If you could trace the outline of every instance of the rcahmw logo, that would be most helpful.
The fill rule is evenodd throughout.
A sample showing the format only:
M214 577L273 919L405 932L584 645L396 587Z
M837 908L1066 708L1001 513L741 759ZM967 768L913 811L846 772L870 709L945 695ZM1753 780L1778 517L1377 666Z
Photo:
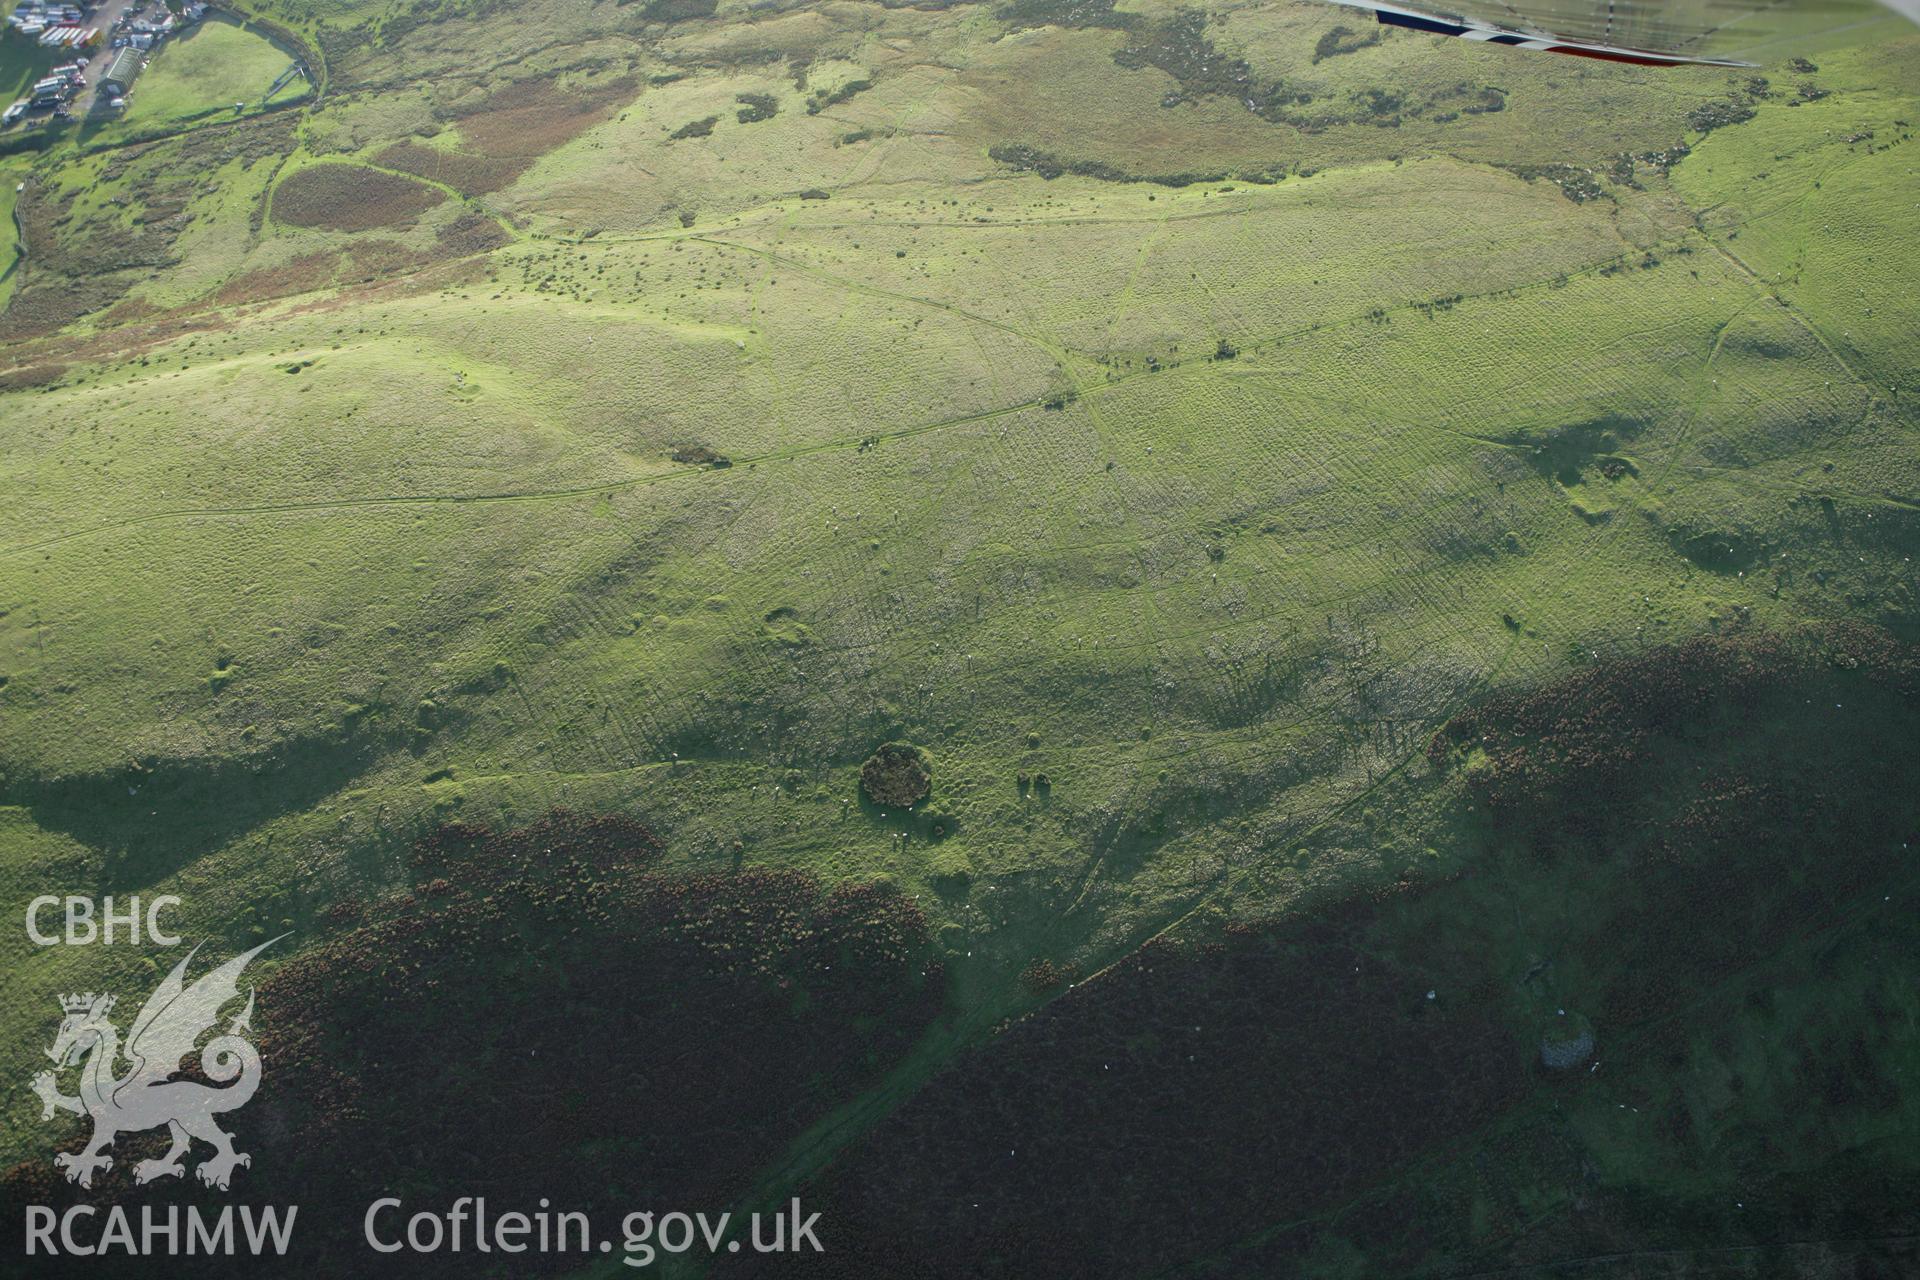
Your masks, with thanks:
M76 1205L59 1214L49 1206L34 1205L26 1208L26 1255L70 1255L189 1256L285 1254L290 1240L297 1207L285 1207L224 1206L216 1213L205 1213L198 1206L140 1205L137 1224L124 1206L116 1205L101 1211L90 1205Z
M254 993L220 1030L222 1011L240 998L240 979L248 964L278 937L227 961L188 985L185 974L199 948L178 963L145 1002L123 1038L111 1016L117 1000L108 992L60 996L62 1020L47 1054L57 1070L41 1072L32 1082L47 1121L63 1110L90 1120L94 1130L81 1152L56 1154L53 1162L73 1184L92 1188L96 1175L114 1165L108 1152L118 1135L166 1127L172 1142L162 1157L136 1162L132 1176L138 1185L184 1176L196 1141L213 1149L192 1170L205 1186L227 1191L237 1169L252 1165L217 1118L242 1108L258 1090L262 1073L261 1057L250 1039ZM26 1207L26 1253L199 1253L285 1251L297 1210L240 1206L238 1234L232 1205L210 1215L195 1207L143 1205L136 1223L123 1206L76 1205L59 1214L49 1206ZM214 1085L174 1078L197 1045L201 1071ZM57 1073L77 1068L76 1094L63 1092Z

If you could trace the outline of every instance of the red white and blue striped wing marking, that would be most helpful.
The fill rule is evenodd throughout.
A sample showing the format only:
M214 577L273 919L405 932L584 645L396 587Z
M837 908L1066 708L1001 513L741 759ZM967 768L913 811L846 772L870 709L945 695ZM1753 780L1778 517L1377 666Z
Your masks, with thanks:
M1764 49L1769 53L1788 53L1796 39L1842 30L1892 10L1920 22L1920 0L1756 0L1463 0L1469 12L1414 7L1385 0L1330 0L1335 4L1372 11L1382 24L1492 44L1636 65L1749 67L1757 64L1737 54Z

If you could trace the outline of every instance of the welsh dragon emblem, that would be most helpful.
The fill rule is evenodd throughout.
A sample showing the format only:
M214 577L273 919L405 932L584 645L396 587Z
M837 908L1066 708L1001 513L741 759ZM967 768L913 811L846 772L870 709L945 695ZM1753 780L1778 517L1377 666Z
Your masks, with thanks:
M112 1158L104 1153L118 1135L167 1126L172 1145L162 1158L141 1160L133 1169L137 1184L184 1174L183 1159L195 1138L215 1148L215 1154L197 1165L196 1174L207 1185L226 1190L235 1167L251 1165L250 1156L234 1149L232 1135L219 1128L216 1116L242 1108L256 1092L261 1076L261 1059L248 1034L254 994L248 989L246 1006L199 1053L203 1074L224 1088L173 1078L204 1033L216 1027L222 1008L239 997L239 976L254 957L280 939L272 939L230 960L187 986L184 975L198 947L176 966L140 1009L123 1046L117 1027L108 1019L116 997L90 993L60 997L64 1019L48 1054L59 1070L80 1066L79 1095L61 1094L54 1071L41 1071L32 1085L43 1102L43 1121L62 1111L91 1117L95 1129L83 1152L56 1154L55 1163L70 1181L89 1188L96 1172L112 1167ZM128 1069L116 1074L123 1055Z

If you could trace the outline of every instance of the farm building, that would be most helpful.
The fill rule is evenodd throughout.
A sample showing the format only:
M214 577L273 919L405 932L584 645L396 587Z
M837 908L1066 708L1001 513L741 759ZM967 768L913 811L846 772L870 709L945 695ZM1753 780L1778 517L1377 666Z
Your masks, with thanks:
M124 97L141 68L141 55L133 48L123 48L114 57L108 69L99 82L100 91L109 97Z

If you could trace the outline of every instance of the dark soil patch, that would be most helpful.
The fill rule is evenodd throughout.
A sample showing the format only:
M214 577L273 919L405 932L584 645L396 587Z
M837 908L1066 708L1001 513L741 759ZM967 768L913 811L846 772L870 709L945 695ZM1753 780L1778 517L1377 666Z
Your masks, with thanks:
M347 283L364 283L418 271L435 260L433 254L413 249L394 241L381 239L362 239L347 246L341 279Z
M132 183L135 215L148 207L144 201L166 199L175 212L150 224L122 222L116 205L83 217L76 216L73 195L55 199L38 179L29 179L19 196L15 211L27 256L19 265L20 280L0 322L0 339L15 340L54 333L76 320L111 305L152 269L173 262L172 245L187 221L170 198L176 189L143 182Z
M174 309L148 320L117 328L106 328L80 336L43 337L9 350L10 376L41 377L37 370L53 365L87 365L138 358L141 353L167 344L190 333L210 331L227 327L225 318L216 314L193 314L184 309Z
M17 289L0 318L0 340L11 341L53 334L81 317L109 306L133 284L132 279L95 278L79 280L36 273Z
M176 261L174 242L191 221L189 205L210 190L208 174L236 158L248 167L289 149L295 121L289 118L252 121L197 130L182 137L121 148L100 162L99 181L118 184L121 192L100 208L77 212L73 198L53 198L39 179L29 179L16 208L29 256L19 266L21 277L0 324L0 339L15 340L52 334L77 319L108 308L136 284ZM138 320L143 315L137 305L106 324Z
M100 317L100 324L107 326L119 326L151 320L166 314L168 310L157 306L143 298L124 298Z

